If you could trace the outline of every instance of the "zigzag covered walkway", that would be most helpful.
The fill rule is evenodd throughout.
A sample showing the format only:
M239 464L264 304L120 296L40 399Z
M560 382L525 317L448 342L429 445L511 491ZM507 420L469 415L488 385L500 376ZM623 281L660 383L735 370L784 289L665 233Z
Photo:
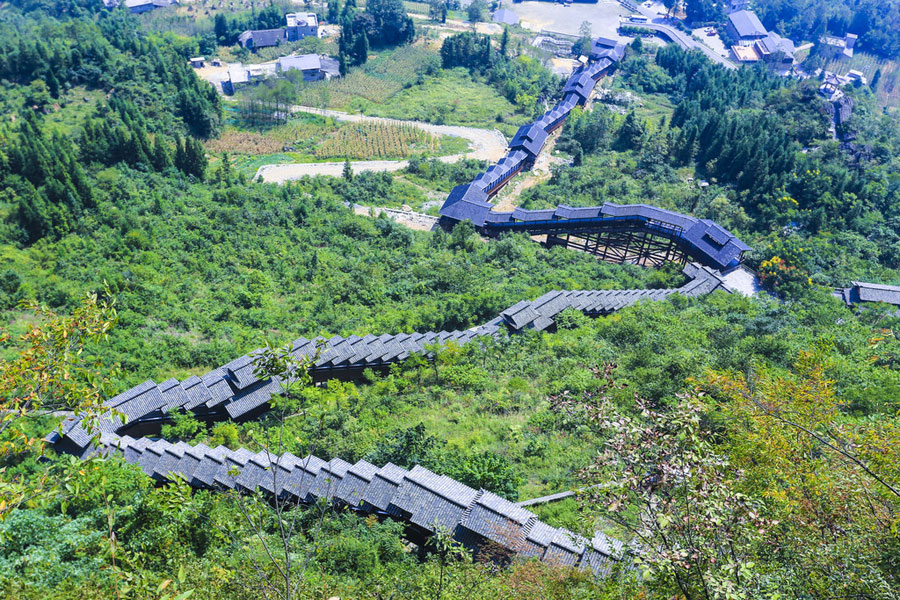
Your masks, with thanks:
M278 379L259 380L253 373L254 351L205 375L157 384L150 380L105 402L111 412L100 419L95 431L89 430L79 418L68 419L46 438L57 450L86 458L95 454L120 452L126 461L138 465L158 482L184 478L193 488L264 492L302 505L324 499L349 509L405 520L414 538L424 539L439 526L451 532L456 539L476 552L487 543L513 556L533 557L556 564L577 567L603 576L623 551L623 544L599 533L590 540L540 522L534 514L485 490L476 490L417 465L409 471L391 464L379 467L360 460L354 466L337 457L326 461L315 456L274 455L172 442L150 438L174 412L185 411L204 421L252 418L268 410L271 397L282 390ZM639 290L552 291L533 301L518 302L487 324L465 331L307 340L303 337L291 344L295 358L313 357L321 344L312 373L320 380L361 373L365 368L383 368L402 361L414 353L428 354L427 345L452 342L465 345L481 337L554 327L554 317L567 308L592 316L606 315L643 300L660 301L674 294L695 297L726 289L718 272L694 263L684 270L691 281L676 289ZM128 417L124 425L117 415Z
M608 573L614 561L623 557L623 543L599 533L588 539L561 528L554 528L537 519L535 514L486 490L476 490L445 476L438 475L420 466L407 470L390 463L380 467L362 460L352 464L337 458L326 461L313 455L300 458L289 453L273 455L266 452L252 453L242 448L234 451L222 446L214 447L156 440L104 433L91 451L107 455L118 452L129 462L137 465L149 476L160 482L183 480L196 489L234 490L243 493L260 492L296 504L312 504L318 501L327 501L350 510L394 518L408 523L407 536L420 543L439 530L449 532L455 539L474 552L488 550L493 558L499 553L507 556L532 557L556 565L589 570L599 576Z
M659 266L668 262L697 262L716 269L726 269L738 265L749 247L717 223L643 204L621 205L610 203L593 207L574 207L561 205L554 209L538 210L517 209L507 212L495 212L490 199L517 174L532 167L551 134L561 127L572 110L588 101L598 81L609 72L624 55L624 45L598 37L592 44L591 61L571 75L563 89L563 98L535 122L522 126L510 142L508 154L469 183L454 187L440 210L440 222L446 229L468 219L482 235L495 237L507 232L523 232L529 235L546 235L546 245L561 245L586 251L612 262Z
M604 575L625 552L623 544L598 532L591 540L543 523L533 513L488 491L475 489L419 466L407 470L392 464L377 466L362 460L352 465L339 458L301 457L180 443L151 438L174 413L186 412L205 422L253 419L269 409L272 397L283 391L278 378L260 379L254 372L254 351L199 377L155 383L151 379L105 402L109 412L89 427L78 418L69 418L45 438L59 451L85 457L118 453L158 481L185 480L195 489L233 490L241 493L259 492L298 504L328 501L341 508L402 520L411 539L422 541L440 528L451 532L455 539L476 552L488 545L506 555L531 557ZM587 101L597 81L623 56L623 46L596 39L589 63L574 74L564 89L564 99L535 123L522 127L511 142L509 155L470 184L455 188L440 211L444 226L470 219L483 234L494 236L508 230L547 235L547 244L560 244L591 252L605 259L649 265L667 262L690 262L683 271L691 280L677 289L557 291L509 307L488 323L463 331L297 339L289 350L296 359L313 359L310 372L316 382L360 376L365 369L384 370L416 353L430 358L432 345L472 343L481 337L552 328L559 313L572 308L590 316L606 315L643 300L661 301L674 294L696 297L727 288L718 269L737 264L747 246L715 223L643 205L572 208L561 206L554 210L493 213L489 199L515 174L532 165L550 133L559 127L574 107Z

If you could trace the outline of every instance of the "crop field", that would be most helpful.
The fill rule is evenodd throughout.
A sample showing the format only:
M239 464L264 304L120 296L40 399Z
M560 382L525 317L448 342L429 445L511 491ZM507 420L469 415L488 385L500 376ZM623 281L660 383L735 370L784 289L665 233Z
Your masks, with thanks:
M456 137L435 135L410 125L389 123L340 123L329 118L305 114L301 114L284 124L264 131L252 131L236 127L229 127L218 138L208 141L205 147L212 156L211 164L215 165L223 152L230 153L233 167L248 175L254 174L261 165L272 164L329 161L347 158L355 160L390 159L404 159L413 156L433 156L463 153L469 149L468 141Z
M352 159L385 158L399 158L422 153L435 154L441 151L441 138L411 125L396 125L385 123L359 123L341 127L316 146L314 155L318 158L341 158L348 157Z
M354 100L363 100L378 103L383 102L406 87L415 83L422 74L429 72L436 72L440 67L440 58L437 52L418 46L409 46L379 53L361 68L354 69L348 76L330 80L305 84L299 89L299 103L311 106L325 106L333 108L348 108Z

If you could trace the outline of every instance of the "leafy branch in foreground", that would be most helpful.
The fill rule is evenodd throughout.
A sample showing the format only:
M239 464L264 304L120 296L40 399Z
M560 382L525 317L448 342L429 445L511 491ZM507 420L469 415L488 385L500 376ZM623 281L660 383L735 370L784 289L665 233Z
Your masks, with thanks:
M90 353L90 345L105 340L118 319L112 302L100 299L97 294L88 294L70 316L64 316L34 302L23 305L32 312L35 321L17 341L18 352L12 359L0 361L0 458L22 453L42 450L41 440L31 434L24 425L26 417L61 411L72 412L89 420L96 420L103 410L103 402L111 386L109 380L101 374L103 369L99 360ZM5 467L0 472L0 518L22 503L54 488L48 472L27 483L18 478L4 477ZM1 332L0 342L9 343L11 337L8 332Z
M755 567L755 551L764 541L767 530L777 524L762 516L760 502L738 491L744 474L732 468L727 457L718 451L700 424L705 408L700 394L680 395L676 405L664 410L635 395L635 411L620 410L611 397L616 386L612 376L616 365L608 364L602 369L594 369L595 375L603 380L598 391L574 398L567 392L551 398L555 408L583 418L605 443L592 464L582 471L582 477L592 485L578 495L588 517L587 528L594 529L598 522L612 523L630 536L635 550L635 563L650 585L667 594L678 593L688 600L732 599L770 597L764 578Z

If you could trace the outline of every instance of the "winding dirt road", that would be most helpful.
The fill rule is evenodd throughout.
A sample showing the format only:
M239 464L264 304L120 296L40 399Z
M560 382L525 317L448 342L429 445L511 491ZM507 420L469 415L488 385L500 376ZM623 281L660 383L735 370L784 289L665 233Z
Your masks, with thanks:
M303 112L331 117L339 121L352 122L378 122L413 126L433 134L459 137L469 141L471 148L470 152L438 157L441 161L451 163L466 158L470 158L495 162L501 159L507 152L508 142L503 134L497 130L490 130L460 126L438 125L417 121L407 121L347 113L345 112L297 105L292 107L292 112ZM341 176L344 162L322 162L320 163L296 163L265 165L259 168L255 177L267 182L281 183L307 176L326 175ZM351 161L354 172L369 171L397 171L409 165L407 160L384 161Z

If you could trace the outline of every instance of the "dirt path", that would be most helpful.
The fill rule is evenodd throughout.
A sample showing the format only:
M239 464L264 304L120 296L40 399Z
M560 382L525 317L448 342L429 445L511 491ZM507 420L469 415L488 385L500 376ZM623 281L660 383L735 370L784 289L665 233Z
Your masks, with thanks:
M471 158L493 162L500 160L507 153L508 143L504 135L499 131L460 126L438 125L417 121L407 121L362 115L298 105L292 107L292 112L303 112L331 117L339 121L352 122L378 122L413 126L433 134L459 137L470 141L470 152L439 157L441 161L451 163L466 158ZM264 165L256 172L256 178L268 182L281 183L307 176L324 175L341 176L343 169L343 162L328 162L324 163L299 163ZM351 162L354 172L369 171L396 171L406 167L409 161L355 161Z
M372 207L355 204L353 208L354 213L361 216L378 217L382 212L389 218L414 230L427 231L434 230L438 224L438 218L432 216L405 210L377 207Z

